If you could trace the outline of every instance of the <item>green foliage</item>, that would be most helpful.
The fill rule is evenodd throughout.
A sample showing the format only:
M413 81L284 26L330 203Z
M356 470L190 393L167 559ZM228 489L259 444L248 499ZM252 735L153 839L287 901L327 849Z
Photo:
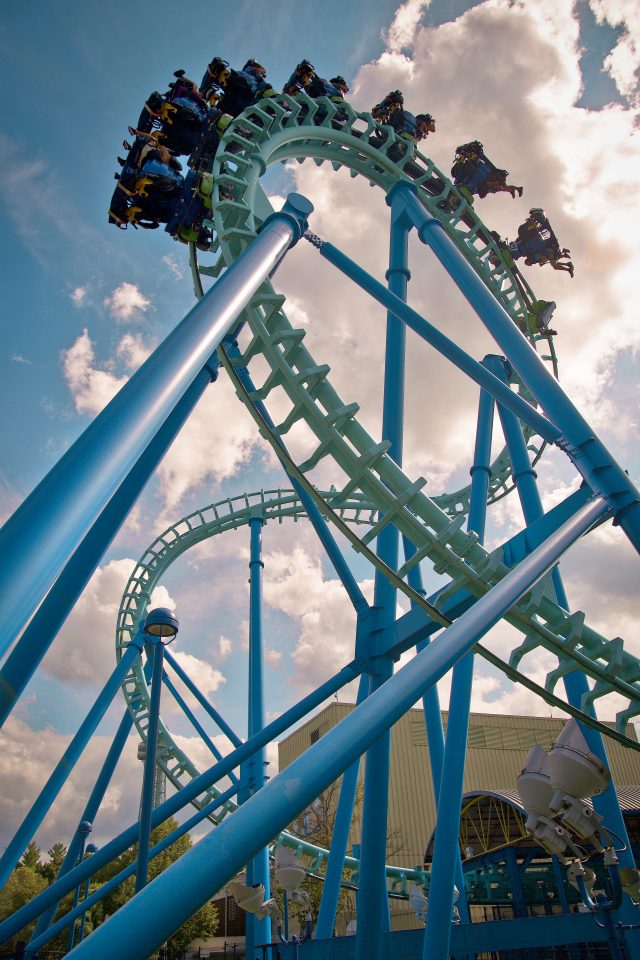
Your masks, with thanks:
M53 883L57 876L67 853L67 849L64 844L60 842L56 842L48 852L49 860L41 867L41 872L49 884Z
M215 933L218 923L217 910L208 902L188 920L168 941L168 958L181 956L182 950L193 940L197 938L206 939ZM149 863L149 882L165 870L192 846L189 836L185 834ZM131 876L103 899L101 912L103 917L111 915L133 896L135 887L135 877ZM137 859L137 845L134 845L101 870L95 877L98 885L103 884ZM175 830L179 824L172 817L151 831L151 846L155 845Z
M0 894L0 920L4 920L31 900L54 881L66 854L66 846L56 842L48 852L48 862L42 863L40 850L33 841L25 852L18 867L14 870ZM167 960L176 960L193 939L206 939L214 934L218 925L217 911L211 903L207 903L188 920L167 942ZM86 913L85 936L127 902L134 895L135 877L131 876ZM160 874L192 846L189 836L184 835L149 863L149 882ZM137 853L137 845L130 848L92 877L89 890L90 895L125 867L134 863ZM175 830L179 824L171 818L152 831L151 846L155 845ZM48 949L67 949L68 928L47 944ZM36 923L30 923L14 938L14 942L29 939ZM57 918L72 908L73 893L69 893L63 900Z
M31 841L25 851L20 861L20 864L38 872L42 871L41 853L40 849L33 840Z
M44 889L48 885L42 874L32 867L22 862L12 873L4 887L0 892L0 920L4 920L26 904ZM34 922L25 927L16 935L15 940L28 940L36 923ZM33 863L33 858L30 852L29 859ZM39 862L39 856L35 859Z

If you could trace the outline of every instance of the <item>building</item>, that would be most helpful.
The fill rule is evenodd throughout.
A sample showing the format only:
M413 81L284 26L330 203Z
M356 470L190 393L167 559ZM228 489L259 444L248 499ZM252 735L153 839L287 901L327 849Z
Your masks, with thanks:
M564 719L472 714L470 718L460 838L465 870L476 870L477 901L471 912L473 920L521 915L522 907L512 890L521 886L530 913L567 911L574 904L559 882L557 862L535 846L524 830L524 818L515 786L529 749L537 743L549 750L564 726ZM431 860L432 833L437 819L423 711L413 708L399 720L392 730L388 827L388 863L412 867ZM611 771L617 786L632 840L640 844L640 753L610 739L607 746ZM333 702L279 744L279 761L281 770L353 710L353 704ZM398 929L418 927L417 919L404 900L392 904L392 928ZM359 811L355 815L350 836L352 845L360 842ZM512 869L521 870L522 882L514 883ZM637 741L635 730L630 724L626 735ZM445 731L448 713L442 712ZM508 874L508 884L500 879Z

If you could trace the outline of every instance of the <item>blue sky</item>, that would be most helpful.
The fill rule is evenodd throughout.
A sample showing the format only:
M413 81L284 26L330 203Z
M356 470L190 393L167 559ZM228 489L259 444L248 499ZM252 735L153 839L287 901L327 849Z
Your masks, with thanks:
M637 334L630 304L636 273L630 232L638 158L633 40L639 29L633 5L596 0L575 4L486 2L357 0L348 4L242 0L232 5L192 0L187 17L175 4L68 3L63 0L7 0L0 25L0 56L5 105L0 133L3 289L2 302L0 516L5 519L68 447L144 354L170 330L194 302L183 248L162 232L118 232L106 222L116 156L149 91L164 88L179 66L198 80L211 56L221 55L238 67L251 55L265 64L276 88L283 84L297 61L306 56L323 76L341 72L352 84L353 103L365 110L387 90L400 85L415 104L436 114L438 129L427 150L446 171L456 142L477 137L527 190L523 201L489 197L479 213L509 237L530 206L543 204L576 262L576 280L536 269L528 277L542 296L559 302L557 347L564 381L622 460L637 476ZM206 408L175 460L166 463L102 564L102 571L19 708L14 755L28 748L31 730L42 731L42 752L27 767L22 792L29 795L111 668L113 618L127 570L165 523L215 499L283 482L243 410L230 425L212 422ZM335 660L349 647L341 633L342 601L307 528L266 532L265 629L270 650L268 710L279 711L313 674L305 650L318 639L310 625L316 612L330 625L329 652ZM217 705L244 732L246 540L231 534L210 556L178 564L165 584L185 624L181 649L199 658ZM355 322L359 302L336 278L315 275L309 250L286 262L278 278L342 387L348 383L374 425L380 340ZM296 185L317 204L316 224L382 276L385 270L384 203L365 186L305 166L271 171L266 182L273 193ZM437 409L436 442L422 434L422 395L416 390L416 409L409 404L408 435L416 444L407 466L447 489L466 480L473 405ZM615 635L632 622L634 585L626 545L606 534L610 597L594 613L596 624ZM423 286L415 284L417 307L449 323L464 343L468 319L448 292ZM476 708L520 711L530 707L489 675L478 682ZM594 547L571 567L577 605L592 592L599 555ZM540 481L550 504L573 484L573 473L553 455ZM503 503L492 522L497 540L518 528L517 510ZM346 340L358 351L356 369L349 369L339 353ZM233 398L217 383L222 408L235 417ZM320 330L320 293L328 295L324 313L336 323ZM61 812L43 836L51 837L67 823ZM468 334L471 353L486 349L482 337ZM87 627L98 615L100 637L87 637ZM121 806L135 803L134 792L124 791ZM187 728L172 716L173 728L187 735ZM87 666L79 669L85 643Z

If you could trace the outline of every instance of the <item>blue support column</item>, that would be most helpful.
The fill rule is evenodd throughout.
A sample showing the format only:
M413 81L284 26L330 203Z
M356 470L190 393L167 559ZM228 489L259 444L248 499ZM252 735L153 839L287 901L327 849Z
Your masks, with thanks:
M345 772L343 776L333 829L329 856L325 874L316 929L316 939L330 939L333 935L336 915L353 811L356 796L360 759L358 758ZM360 680L357 699L357 705L365 700L368 690L367 675L363 675Z
M422 700L426 733L430 760L436 812L438 807L444 760L445 741L439 695L436 684L424 694ZM470 917L466 893L462 860L458 849L455 861L455 882L459 891L458 907L461 921L465 923L470 922ZM412 567L408 574L408 581L413 588L423 596L426 596L419 564ZM405 536L403 540L406 561L415 554L415 548ZM430 641L428 637L416 645L418 652L425 648Z
M85 808L79 826L74 834L56 879L60 879L78 862L82 841L81 824L86 821L93 824L126 742L133 723L130 712L126 709ZM38 920L31 939L33 941L45 931L51 922L56 911L56 904L42 913Z
M0 671L0 729L4 723L75 604L105 552L126 518L148 480L164 456L194 407L215 375L207 366L199 374L127 477L66 565L7 658Z
M451 920L454 903L454 881L456 862L460 857L459 848L460 817L474 666L474 653L470 651L455 666L453 673L435 836L429 893L429 904L424 943L424 957L448 956L451 936ZM482 544L484 538L488 489L491 472L491 447L493 430L494 398L482 389L480 393L473 465L471 471L471 491L468 530L474 530Z
M152 829L200 796L253 754L256 749L274 740L340 689L360 675L361 669L355 662L339 670L337 674L265 727L259 736L242 744L220 762L191 781L152 812ZM26 925L75 888L76 884L111 861L135 842L139 831L139 825L136 821L115 838L104 845L91 859L91 864L81 864L62 877L9 918L0 924L0 942L10 939ZM234 784L233 793L239 789ZM264 842L268 842L274 837L270 837Z
M236 747L240 746L242 742L235 732L233 731L215 708L211 705L171 653L165 649L164 657L178 676L208 714L214 721L222 731Z
M121 685L135 659L140 655L142 642L141 635L137 634L125 650L122 657L69 745L16 833L6 849L0 861L0 888L2 888L61 790Z
M508 389L484 367L393 293L332 244L323 241L319 247L320 254L384 306L473 380L515 413L537 433L549 442L557 442L562 436L562 431L519 395Z
M520 424L513 414L499 405L498 409L509 454L511 459L514 479L518 492L526 524L531 525L545 515L536 482L537 475L532 466ZM635 867L635 862L614 782L610 781L606 791L593 799L594 807L604 818L605 823L619 836L627 849L619 851L620 866ZM587 678L581 670L574 670L563 679L568 700L572 705L580 708L583 695L589 691ZM580 728L592 752L609 765L605 741L599 731L580 723ZM566 611L570 609L560 570L556 566L551 574L557 601ZM508 383L508 371L503 357L492 357L491 370ZM620 913L630 922L637 920L637 910L633 907L629 898L624 897ZM595 710L590 706L589 713L595 717Z
M384 933L390 928L388 893L385 875L391 731L387 730L372 746L366 754L362 824L360 880L357 902L356 960L376 960L381 954ZM399 319L388 312L387 319L383 407L382 437L390 442L389 455L398 465L402 466L406 328ZM405 301L410 274L408 268L408 238L411 224L402 209L398 210L391 192L386 200L391 208L390 254L387 275L389 290ZM396 617L396 590L380 572L375 570L374 605L378 612L377 628L383 630L391 627ZM399 534L394 524L387 524L378 535L377 554L391 569L398 569ZM393 675L393 659L388 656L377 656L372 661L369 692L373 692Z
M36 939L35 934L29 946L29 954L33 954L67 927L70 923L74 922L78 915L82 916L127 879L135 873L136 865L134 861L105 883L100 885L92 894L89 892L90 876L85 880L86 899L76 908L71 910ZM149 858L153 859L209 816L231 799L237 791L237 787L233 786L208 804L201 808L198 812L176 828L172 833L165 837L149 851ZM93 865L89 865L93 871Z
M81 838L80 848L78 858L80 862L84 859L85 845L86 839L91 831L91 825L87 822L82 822L79 827L79 831ZM76 926L75 918L73 922L70 926L67 945L67 951L70 952L74 945ZM79 899L81 886L79 883L75 890L72 909L76 909Z
M552 863L552 871L554 876L558 898L562 908L563 913L568 914L570 910L566 889L565 888L563 875L560 867L560 863L557 856L553 855L551 859Z
M267 219L259 234L101 412L0 531L0 552L5 562L5 572L0 583L0 654L4 653L37 608L63 568L203 368L260 285L267 279L290 247L300 238L313 207L307 199L292 193L282 211Z
M138 855L136 873L135 888L136 894L146 885L148 868L155 778L163 669L164 649L161 637L146 637L151 649L152 663L151 692L147 730L146 749L140 810L138 840Z
M605 497L614 513L616 523L620 525L636 549L640 553L640 492L565 393L535 350L448 236L441 224L424 209L410 189L401 185L399 192L423 242L430 247L499 345L550 420L559 428L562 434L558 444L567 454L595 493Z
M428 688L439 680L497 621L548 572L562 554L610 509L602 498L594 498L554 533L409 663L324 736L245 803L141 891L72 951L73 960L111 960L115 956L126 956L128 960L144 960L234 875L254 854L289 823L407 711ZM28 911L20 911L21 917L12 918L14 923L20 922Z
M264 522L262 515L256 514L249 520L250 532L250 591L248 731L248 739L254 737L264 729L265 721L264 686L264 654L262 634L262 572L264 565L262 561L262 529ZM246 914L246 960L262 960L261 946L271 942L271 917L259 921L254 915ZM270 881L268 847L264 846L247 865L247 886L263 883L265 891L265 899L270 899ZM249 795L253 795L261 789L266 781L266 747L263 746L255 752L247 765L249 773Z

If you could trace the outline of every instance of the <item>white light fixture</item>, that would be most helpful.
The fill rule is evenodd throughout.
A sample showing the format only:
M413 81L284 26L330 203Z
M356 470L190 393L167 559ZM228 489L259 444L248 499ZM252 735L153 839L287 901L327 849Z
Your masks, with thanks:
M611 776L606 764L596 755L591 752L584 736L576 720L572 718L567 723L549 753L549 770L551 782L555 790L573 797L582 799L600 794L608 787Z
M409 895L409 903L420 921L426 924L428 909L428 899L425 895L423 888L414 883L410 886Z
M620 867L619 872L623 891L630 897L634 904L638 905L640 902L640 870L630 867Z
M261 910L263 904L265 893L265 889L262 883L249 887L237 882L229 882L228 887L229 891L237 902L238 906L249 913L256 914Z
M534 745L527 756L525 763L517 782L517 788L523 803L524 807L528 814L535 814L546 817L553 817L553 812L550 807L554 792L554 788L551 783L549 764L549 758L543 748L539 745Z
M525 828L532 834L534 838L548 853L561 857L581 857L582 853L572 840L568 832L562 827L546 817L536 815L532 813L525 823Z
M567 879L572 887L581 893L577 880L578 876L583 876L588 895L591 897L596 879L594 871L588 867L584 867L580 860L569 865L567 869Z
M277 882L285 891L290 892L298 890L306 875L306 870L297 859L294 852L283 846L277 846L275 853L275 878Z

